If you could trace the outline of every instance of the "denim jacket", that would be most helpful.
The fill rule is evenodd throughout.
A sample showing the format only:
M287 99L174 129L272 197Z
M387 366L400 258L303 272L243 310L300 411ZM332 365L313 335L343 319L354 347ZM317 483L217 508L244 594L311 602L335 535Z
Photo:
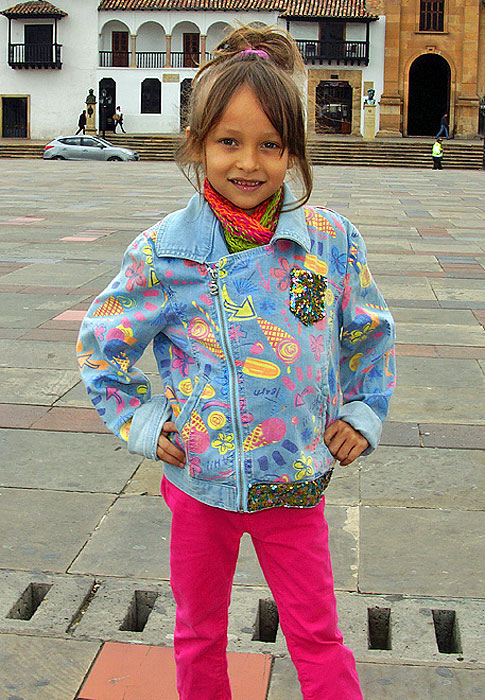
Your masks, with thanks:
M202 196L195 194L184 210L176 211L137 237L126 251L120 273L94 301L83 322L78 342L78 361L89 396L106 425L128 444L128 450L155 460L158 438L165 420L174 420L178 430L174 440L186 453L187 463L184 469L164 464L165 476L186 493L207 504L234 511L249 512L278 505L306 507L316 505L329 481L335 461L323 441L323 431L338 418L346 421L366 437L371 452L378 443L394 385L394 326L392 317L369 272L363 239L349 221L332 211L312 206L281 213L275 234L269 244L229 255L219 222ZM149 381L135 364L151 341L164 388L164 395L152 395ZM285 185L285 206L295 200Z

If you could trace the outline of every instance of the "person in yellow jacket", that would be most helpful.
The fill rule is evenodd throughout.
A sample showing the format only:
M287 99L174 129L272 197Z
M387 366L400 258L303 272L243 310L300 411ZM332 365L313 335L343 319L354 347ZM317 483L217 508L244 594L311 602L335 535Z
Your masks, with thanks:
M435 142L433 145L432 153L433 161L433 169L437 169L442 170L442 163L443 151L442 142L441 138L436 138Z

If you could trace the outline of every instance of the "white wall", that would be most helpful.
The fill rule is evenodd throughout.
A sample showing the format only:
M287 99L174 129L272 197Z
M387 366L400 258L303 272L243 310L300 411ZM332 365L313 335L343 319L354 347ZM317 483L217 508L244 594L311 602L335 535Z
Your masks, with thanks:
M293 19L290 23L290 32L294 39L309 40L319 40L319 27L318 22L311 22L293 21Z
M96 91L96 72L98 45L98 15L96 3L89 0L62 0L61 7L69 15L58 21L58 43L62 45L62 69L13 69L7 63L8 31L8 19L0 15L0 95L30 95L30 108L31 138L46 140L63 133L71 133L77 129L77 123L80 112L85 108L85 100L90 87ZM12 41L24 43L23 25L36 23L40 20L11 20L12 28Z

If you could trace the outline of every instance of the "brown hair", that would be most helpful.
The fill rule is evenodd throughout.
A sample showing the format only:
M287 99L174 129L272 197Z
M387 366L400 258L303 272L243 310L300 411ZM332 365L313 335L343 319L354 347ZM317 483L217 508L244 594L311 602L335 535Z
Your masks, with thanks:
M256 29L245 25L232 31L214 50L214 58L199 69L193 82L188 119L190 134L177 151L176 160L188 180L194 171L199 192L203 177L203 165L200 159L208 133L216 126L233 95L245 85L254 93L267 117L280 136L283 146L294 163L303 185L303 194L297 201L297 208L307 202L311 194L313 182L311 169L306 151L305 117L300 92L292 76L298 73L304 74L304 66L297 47L291 36L282 29L271 27ZM240 54L248 48L267 52L269 59L254 53Z

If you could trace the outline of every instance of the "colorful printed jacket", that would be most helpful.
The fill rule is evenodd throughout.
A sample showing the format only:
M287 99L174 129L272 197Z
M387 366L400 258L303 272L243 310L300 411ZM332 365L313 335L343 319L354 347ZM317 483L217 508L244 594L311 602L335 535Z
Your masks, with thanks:
M188 460L185 469L164 464L165 476L183 491L205 503L233 511L253 511L277 505L308 507L317 504L331 476L334 461L322 438L326 427L340 417L366 436L372 450L377 446L394 384L394 324L389 311L368 270L363 239L349 221L330 210L306 207L282 213L270 244L229 255L219 224L203 197L195 194L185 209L173 213L140 235L127 249L119 275L93 303L82 325L78 343L78 358L87 391L105 424L129 445L127 450L154 459L162 424L174 419ZM166 394L152 396L149 380L135 365L151 341ZM295 200L285 187L285 205Z

